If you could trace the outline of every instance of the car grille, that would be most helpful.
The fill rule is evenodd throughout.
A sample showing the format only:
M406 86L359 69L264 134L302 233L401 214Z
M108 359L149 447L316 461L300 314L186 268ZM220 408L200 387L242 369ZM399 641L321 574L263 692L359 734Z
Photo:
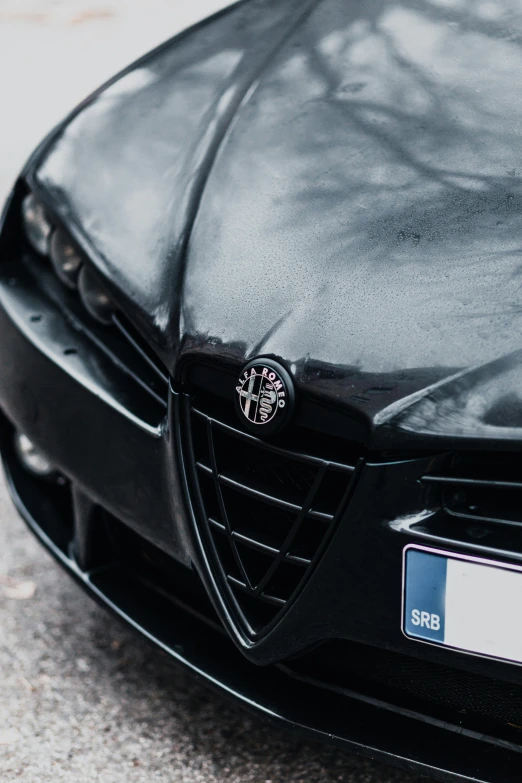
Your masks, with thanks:
M310 684L361 693L368 697L441 720L454 722L462 727L496 735L501 723L511 734L510 738L520 744L520 717L522 713L522 691L518 684L480 675L470 671L455 669L449 666L346 640L335 639L318 646L314 650L287 663L282 668Z
M426 504L428 508L439 508L439 513L430 522L421 524L435 538L458 541L486 548L522 553L522 458L516 453L490 453L473 452L451 454L435 462L431 471L420 479L426 490Z
M496 454L490 455L472 454L454 456L443 475L437 474L425 476L423 480L425 484L438 487L442 504L446 513L458 520L490 523L502 525L522 525L522 462L517 454Z
M233 396L235 383L232 375L226 394L221 397L208 389L192 388L186 405L183 441L190 493L206 553L215 571L214 576L245 631L253 635L259 634L274 622L297 594L320 556L346 504L361 454L348 443L341 449L350 460L340 462L329 455L306 452L301 448L305 434L298 429L284 436L284 448L281 441L267 443L241 430L234 412ZM327 450L335 438L323 438L317 433L306 438L312 447L324 443Z
M114 335L113 355L117 357L127 373L138 384L157 402L166 410L168 403L169 375L165 367L133 325L120 311L113 318L112 331ZM108 344L107 335L105 335L105 348L111 348Z

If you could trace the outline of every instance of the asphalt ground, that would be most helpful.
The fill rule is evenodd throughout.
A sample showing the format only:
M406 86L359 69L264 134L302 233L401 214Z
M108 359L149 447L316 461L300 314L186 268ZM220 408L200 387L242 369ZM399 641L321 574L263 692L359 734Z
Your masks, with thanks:
M308 742L274 728L208 689L92 602L52 560L28 532L12 506L0 476L0 783L88 782L113 783L248 783L412 783L420 778L389 767ZM97 3L74 0L0 0L0 200L5 196L26 156L42 137L75 103L107 77L155 44L224 4L215 0L142 0L117 0Z

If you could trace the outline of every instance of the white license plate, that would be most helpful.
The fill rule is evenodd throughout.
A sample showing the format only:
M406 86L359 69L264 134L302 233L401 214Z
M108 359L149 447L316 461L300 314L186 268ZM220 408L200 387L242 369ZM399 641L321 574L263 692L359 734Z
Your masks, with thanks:
M404 551L402 629L406 637L479 655L522 664L522 567L479 558L459 555L410 544Z

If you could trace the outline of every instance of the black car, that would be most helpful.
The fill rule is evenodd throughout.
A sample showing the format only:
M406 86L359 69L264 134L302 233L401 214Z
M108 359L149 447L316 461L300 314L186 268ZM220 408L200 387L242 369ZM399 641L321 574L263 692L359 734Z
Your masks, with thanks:
M370 0L250 0L233 6L162 45L89 97L36 151L16 183L2 218L0 240L0 428L2 455L13 500L33 532L87 591L177 660L211 683L277 722L321 739L443 779L506 783L520 780L522 735L522 8L516 0L491 3L462 0Z

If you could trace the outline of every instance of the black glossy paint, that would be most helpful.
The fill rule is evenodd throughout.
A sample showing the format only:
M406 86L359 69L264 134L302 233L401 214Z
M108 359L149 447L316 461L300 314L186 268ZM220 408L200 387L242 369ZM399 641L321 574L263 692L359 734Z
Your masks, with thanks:
M297 724L295 702L267 705L249 682L254 664L273 665L329 639L344 639L521 686L521 668L410 642L399 631L402 547L415 540L444 542L455 551L488 551L511 563L522 560L522 545L490 531L486 540L447 533L441 508L427 494L421 478L440 466L451 448L519 451L522 425L520 256L522 127L522 31L522 12L516 0L485 4L466 0L356 3L337 0L250 0L236 5L159 48L90 97L33 155L4 217L0 239L0 404L8 427L20 427L44 449L73 484L74 547L56 556L91 590L172 652L180 642L152 631L113 583L94 589L88 564L93 545L86 533L95 503L187 567L193 564L242 655L241 676L234 683L209 663L206 676L266 711ZM291 373L296 389L296 426L311 419L317 400L324 404L322 428L353 443L365 460L345 513L317 567L280 622L255 644L236 629L210 575L187 494L179 425L188 369L194 360L228 368L235 378L245 363L259 356L275 359ZM122 312L172 376L167 408L103 343L104 337L84 325L73 300L57 293L48 273L21 251L17 210L26 182L100 272ZM372 738L373 711L362 730L352 718L333 726L322 718L312 727L373 753L372 747L412 765L417 747L397 733L390 744L381 725ZM457 742L439 764L423 738L422 770L493 781L493 757L486 748L479 766L461 761ZM51 550L57 543L29 508L31 497L11 486L21 510ZM411 722L425 725L436 720L423 712ZM505 740L497 735L486 740L497 750ZM457 737L463 726L449 725L444 730ZM202 660L194 646L185 661Z
M91 247L98 265L122 292L128 308L175 372L179 358L199 350L242 362L260 353L282 357L291 367L299 387L349 407L385 427L378 440L399 444L416 432L515 439L520 425L498 417L503 398L519 399L517 379L505 381L494 361L518 351L521 304L518 293L521 190L519 173L521 82L511 77L522 68L520 8L513 1L486 7L468 2L343 3L327 0L316 4L248 2L146 60L93 99L44 153L33 177ZM479 365L489 386L466 384L457 410L444 409L434 425L425 405L414 405L416 392L432 398L431 386ZM392 407L398 401L411 407L415 423Z

